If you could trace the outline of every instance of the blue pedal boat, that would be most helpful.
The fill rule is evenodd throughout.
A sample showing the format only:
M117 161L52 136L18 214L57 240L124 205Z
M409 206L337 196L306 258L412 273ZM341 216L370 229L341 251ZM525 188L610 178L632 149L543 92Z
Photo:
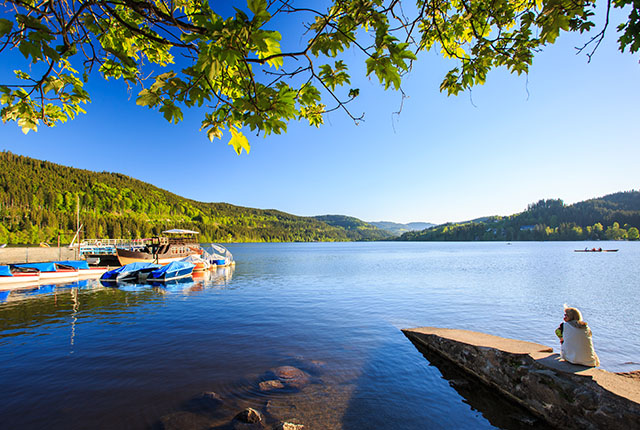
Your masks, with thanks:
M149 272L160 267L159 265L146 262L133 262L125 265L119 268L105 272L100 279L101 281L110 282L137 281L140 272Z
M145 280L150 282L159 281L161 282L178 279L187 277L191 275L195 266L193 263L186 261L175 261L147 273L141 274L145 276Z

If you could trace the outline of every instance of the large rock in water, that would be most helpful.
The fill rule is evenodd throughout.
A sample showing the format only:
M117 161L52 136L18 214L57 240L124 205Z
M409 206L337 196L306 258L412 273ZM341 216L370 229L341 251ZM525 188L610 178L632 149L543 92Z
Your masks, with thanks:
M262 414L258 411L252 408L247 408L235 416L232 422L232 426L234 430L259 430L264 428Z
M305 372L295 367L291 366L281 366L272 370L272 372L277 379L283 384L287 387L295 388L299 389L306 385L310 382L310 376Z

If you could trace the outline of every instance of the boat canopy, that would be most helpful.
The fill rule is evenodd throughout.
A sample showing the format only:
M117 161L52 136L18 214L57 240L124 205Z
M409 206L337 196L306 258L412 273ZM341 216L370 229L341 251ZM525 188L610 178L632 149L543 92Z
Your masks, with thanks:
M221 257L226 260L233 261L233 257L230 251L223 246L212 242L209 246L202 246L203 250L212 258L216 259L217 257Z
M13 276L10 270L9 266L0 266L0 276Z
M158 265L153 263L145 262L134 262L125 265L107 273L123 273L136 271L153 267L158 267Z
M30 268L32 268L37 269L42 272L55 272L57 271L56 267L56 263L49 262L51 263L25 263L13 265L17 267Z
M160 278L164 278L167 273L177 272L186 269L192 269L196 266L192 263L187 261L173 261L153 271L149 274L149 278L153 278L155 279Z
M133 262L112 270L106 272L102 275L100 279L105 280L114 280L121 276L126 276L131 273L146 269L159 267L158 265L153 263L147 262Z
M65 265L70 266L76 269L90 269L90 268L87 261L83 260L67 260L65 261L61 261L57 262L57 263Z
M163 231L163 233L168 234L200 234L199 232L190 230L180 229L170 229L172 230Z

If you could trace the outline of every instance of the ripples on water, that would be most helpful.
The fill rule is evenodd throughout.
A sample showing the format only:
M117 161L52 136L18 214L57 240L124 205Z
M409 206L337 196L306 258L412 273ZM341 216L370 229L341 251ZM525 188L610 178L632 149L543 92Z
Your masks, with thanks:
M222 425L248 405L263 411L272 419L298 418L311 429L533 428L517 419L523 412L508 405L434 357L425 357L400 333L400 328L434 326L470 329L559 347L553 332L561 320L563 302L580 308L593 330L596 347L604 368L617 371L636 369L640 349L640 340L634 331L640 312L634 299L640 283L636 270L640 250L639 243L609 243L620 253L573 253L585 243L416 243L262 244L231 245L238 267L219 271L209 278L157 287L134 284L107 289L94 280L16 292L0 299L0 427L27 429L44 427L56 429L145 429L170 414L193 414L191 399L203 391L216 391L225 401L214 415L206 415L206 426ZM277 366L294 366L309 374L308 384L292 390L262 391L259 386Z

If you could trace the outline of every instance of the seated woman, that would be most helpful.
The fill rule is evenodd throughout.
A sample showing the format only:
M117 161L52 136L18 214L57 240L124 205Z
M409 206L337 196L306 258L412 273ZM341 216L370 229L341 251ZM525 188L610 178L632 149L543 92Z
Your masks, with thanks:
M561 323L556 332L561 342L561 357L565 360L571 363L592 367L600 365L599 359L594 350L591 331L586 322L582 321L582 315L578 309L565 306L564 323Z

